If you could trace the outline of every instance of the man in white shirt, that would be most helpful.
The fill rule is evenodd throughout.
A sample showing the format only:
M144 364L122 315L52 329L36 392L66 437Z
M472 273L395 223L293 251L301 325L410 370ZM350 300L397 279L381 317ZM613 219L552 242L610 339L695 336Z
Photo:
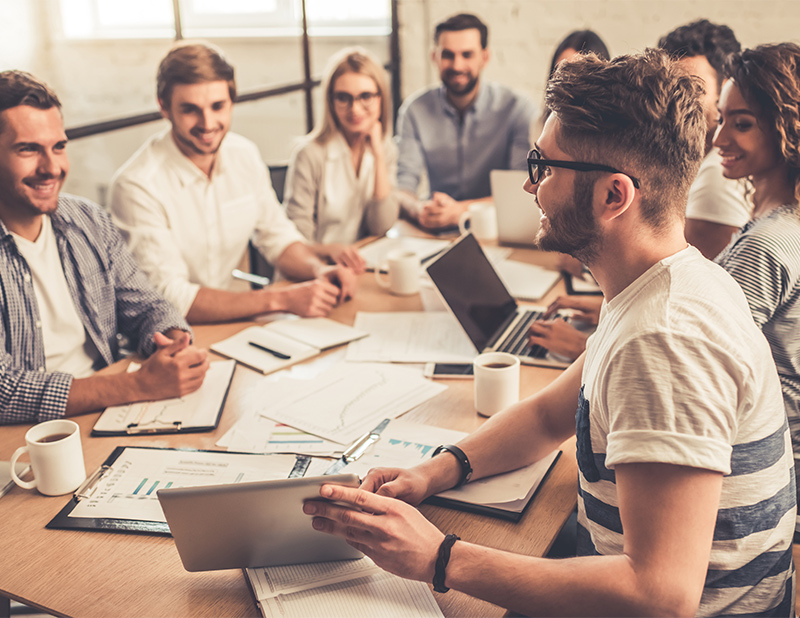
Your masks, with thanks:
M256 146L241 136L229 132L235 91L234 70L219 50L208 44L178 44L162 61L158 71L157 95L163 116L171 122L171 128L149 139L115 175L110 186L110 210L140 265L160 292L193 324L248 318L270 312L285 311L304 316L322 316L355 292L355 274L348 268L323 264L280 208ZM251 238L263 256L289 278L303 283L249 290L233 279L231 272L242 263Z
M700 85L659 50L606 61L587 54L562 62L550 82L546 101L552 112L528 161L530 178L525 185L544 215L537 239L543 249L565 252L587 263L606 296L597 332L589 339L586 352L550 385L496 415L457 445L443 445L424 463L409 470L383 468L370 471L359 489L323 484L319 494L327 501L307 501L303 508L314 529L341 536L383 568L407 578L431 582L438 593L453 588L528 616L794 616L792 549L795 513L793 455L779 381L769 346L752 319L744 293L733 278L686 243L682 223L689 189L703 155L705 124L698 100ZM545 457L571 436L577 436L578 496L578 557L555 560L504 552L440 531L412 506L432 495L466 482L523 467Z
M733 234L750 219L750 208L738 182L723 178L720 155L712 147L713 136L718 124L719 113L717 106L722 80L722 66L726 55L740 50L740 45L733 32L729 27L712 23L702 19L677 28L659 40L659 47L669 53L691 74L703 80L705 92L702 99L707 125L704 159L689 194L686 211L685 234L688 242L699 249L709 259L715 258L730 241Z
M165 299L156 293L146 276L140 271L106 212L84 199L59 193L69 168L60 102L48 87L29 74L17 71L0 72L0 286L4 298L0 306L0 423L37 422L94 411L112 405L182 396L199 388L208 367L206 352L190 345L189 326ZM118 360L120 354L118 334L124 334L145 359L137 372L97 375L95 371Z

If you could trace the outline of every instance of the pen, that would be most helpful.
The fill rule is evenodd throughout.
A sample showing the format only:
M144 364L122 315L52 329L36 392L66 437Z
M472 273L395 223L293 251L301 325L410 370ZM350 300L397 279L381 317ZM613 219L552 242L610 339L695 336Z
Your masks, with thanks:
M291 358L291 356L277 351L255 342L250 341L249 344L250 345L266 352L267 352L280 359L287 360Z

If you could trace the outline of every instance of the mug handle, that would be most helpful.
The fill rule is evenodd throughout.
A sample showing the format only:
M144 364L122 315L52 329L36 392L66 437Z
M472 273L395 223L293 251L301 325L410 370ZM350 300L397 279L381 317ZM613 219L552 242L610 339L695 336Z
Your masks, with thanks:
M28 451L28 446L24 446L18 448L11 457L10 464L10 474L13 481L20 487L24 489L32 489L36 487L37 483L35 478L31 481L27 482L20 479L17 475L15 469L15 464L20 456Z
M376 281L380 287L387 289L390 287L390 283L388 279L384 279L381 273L381 270L386 269L388 272L388 263L384 262L383 264L379 262L374 271Z
M464 235L467 231L466 224L470 217L470 211L465 211L460 217L458 224L459 228L460 234Z

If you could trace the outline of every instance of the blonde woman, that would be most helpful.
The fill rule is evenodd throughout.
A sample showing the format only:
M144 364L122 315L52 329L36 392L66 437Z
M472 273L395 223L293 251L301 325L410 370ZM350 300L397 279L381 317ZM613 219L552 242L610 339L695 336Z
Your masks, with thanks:
M330 60L323 83L325 110L320 122L292 154L287 175L284 204L288 216L306 238L313 242L319 256L362 272L365 262L351 245L363 236L384 234L398 218L400 208L399 195L393 184L396 171L397 151L391 139L391 103L384 71L372 56L363 48L350 48L341 51Z

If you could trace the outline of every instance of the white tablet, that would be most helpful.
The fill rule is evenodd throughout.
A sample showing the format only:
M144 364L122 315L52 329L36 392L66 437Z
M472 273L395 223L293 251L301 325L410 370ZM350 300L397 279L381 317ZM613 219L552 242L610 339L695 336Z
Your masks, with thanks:
M312 518L302 512L302 505L309 500L321 500L318 488L327 483L358 487L359 477L352 474L240 483L236 484L162 489L157 495L186 571L201 571L308 563L361 558L362 554L340 538L314 530L311 523Z

